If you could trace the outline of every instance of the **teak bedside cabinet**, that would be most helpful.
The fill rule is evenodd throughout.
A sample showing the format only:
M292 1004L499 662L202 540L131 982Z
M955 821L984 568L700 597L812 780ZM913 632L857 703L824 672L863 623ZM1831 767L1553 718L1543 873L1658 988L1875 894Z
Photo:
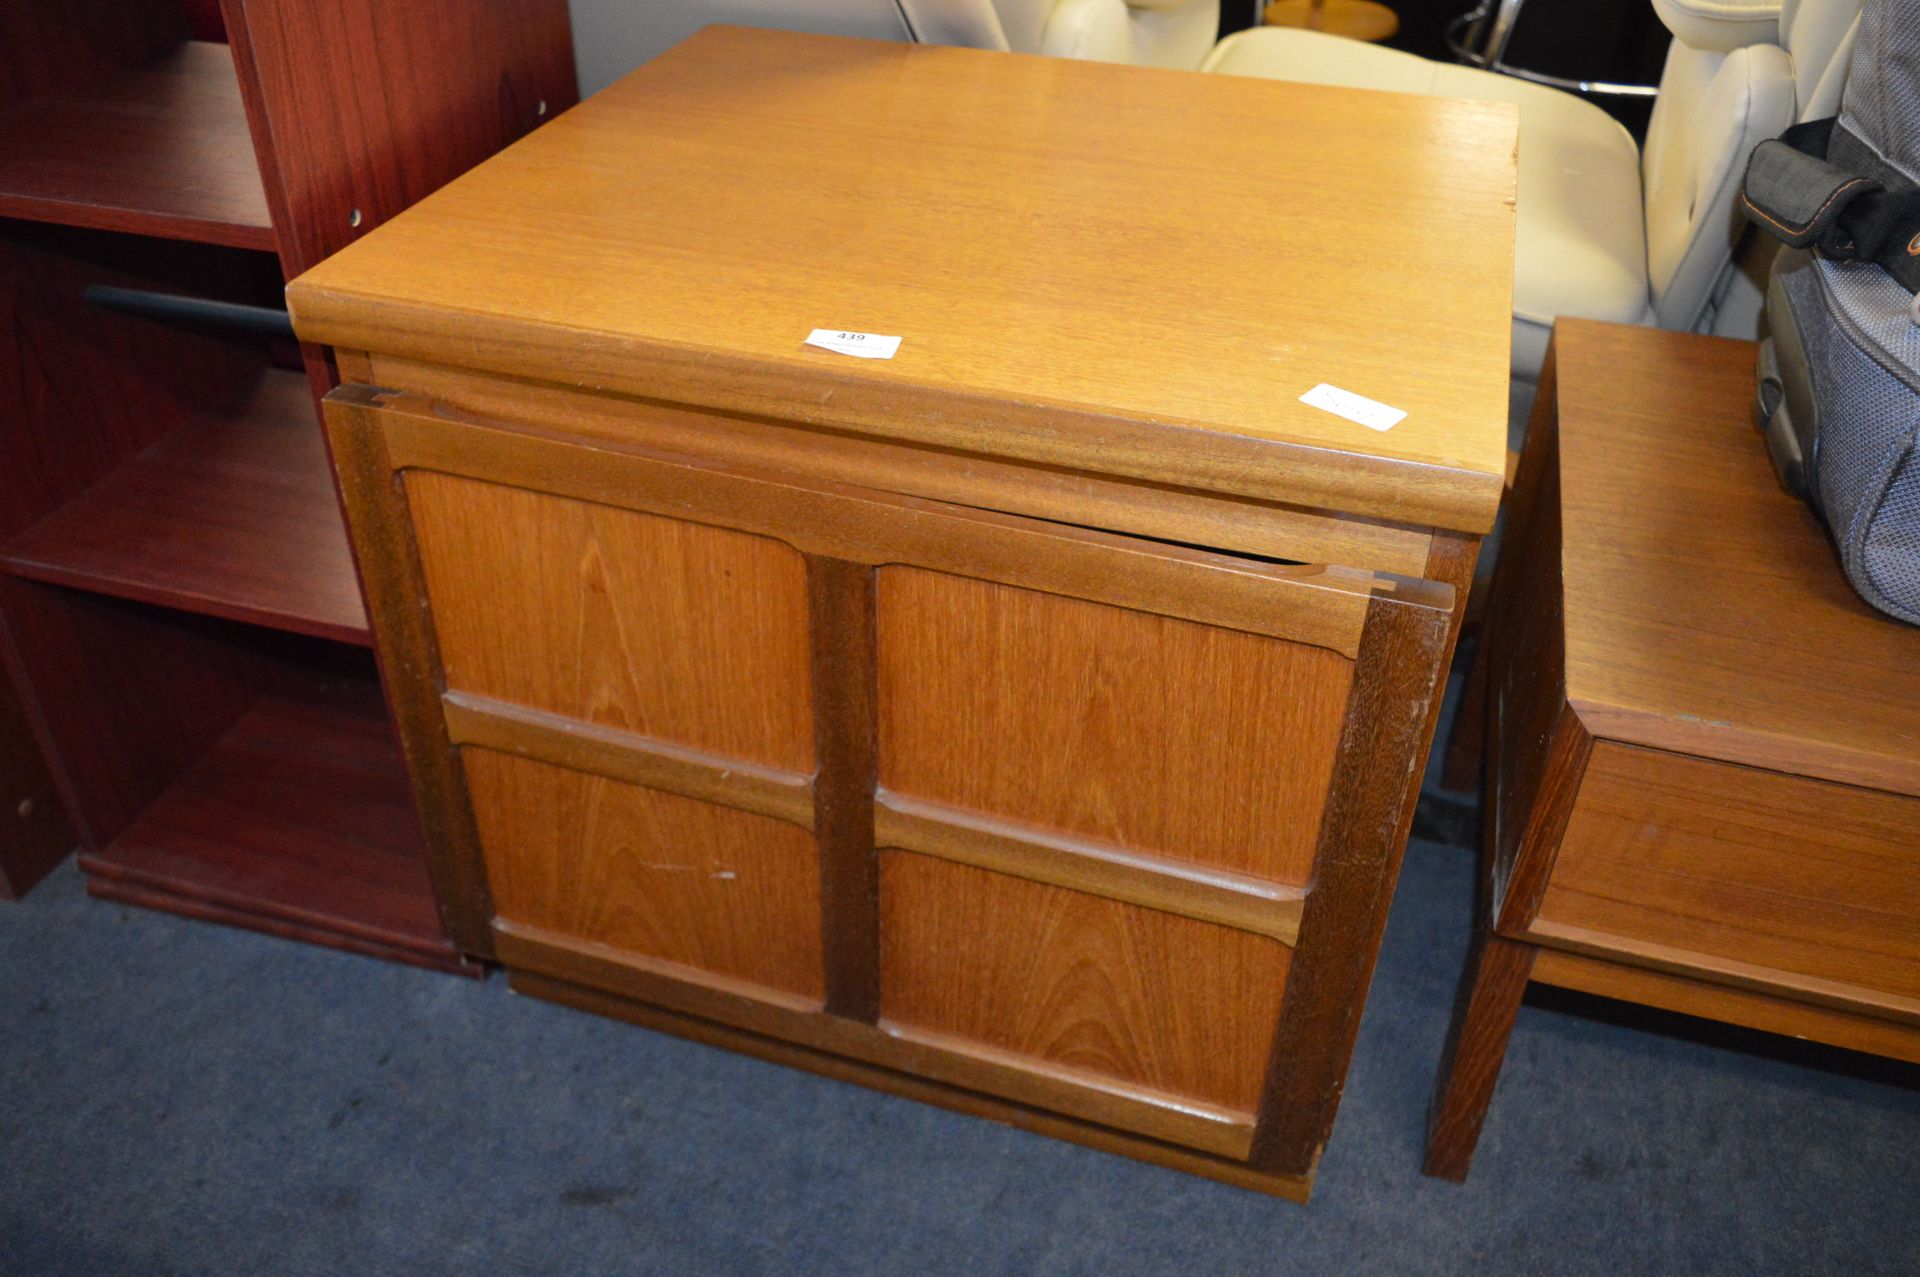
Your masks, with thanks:
M1427 1172L1456 1180L1465 1176L1529 980L1920 1062L1920 629L1874 612L1851 591L1818 520L1778 485L1753 420L1755 349L1752 343L1563 319L1556 329L1511 506L1508 546L1494 583L1473 691L1485 707L1487 818L1480 917L1435 1096Z
M303 336L335 345L348 379L327 410L377 638L432 831L434 872L461 946L504 963L519 990L1265 1190L1303 1196L1329 1133L1392 889L1462 596L1503 487L1516 123L1510 108L938 48L710 28L296 281L289 294ZM1383 432L1298 401L1323 381L1407 411ZM860 359L803 344L816 328L900 337L892 359ZM1274 227L1263 243L1219 236L1218 225Z

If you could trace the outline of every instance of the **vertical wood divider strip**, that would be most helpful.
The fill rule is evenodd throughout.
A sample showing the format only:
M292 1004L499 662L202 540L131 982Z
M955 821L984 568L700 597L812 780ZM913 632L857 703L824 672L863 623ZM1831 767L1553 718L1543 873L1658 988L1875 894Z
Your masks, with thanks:
M1334 1120L1408 834L1453 623L1450 612L1376 596L1369 609L1314 864L1314 881L1307 896L1258 1112L1250 1162L1255 1169L1282 1174L1310 1174L1315 1168Z
M814 828L820 852L822 880L821 900L827 1013L871 1024L877 1022L880 1008L879 893L874 814L877 767L875 572L870 566L809 554L807 561L816 757Z
M376 657L425 830L428 865L440 914L454 945L464 954L491 960L494 956L491 897L462 762L449 736L441 704L441 663L400 472L395 469L376 410L378 391L349 384L336 390L323 402L323 415L352 547L366 599Z

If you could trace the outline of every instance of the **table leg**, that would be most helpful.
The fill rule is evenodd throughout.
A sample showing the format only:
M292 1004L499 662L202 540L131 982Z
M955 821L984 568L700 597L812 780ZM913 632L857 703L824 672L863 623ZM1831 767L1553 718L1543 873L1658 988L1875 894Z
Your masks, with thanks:
M1499 937L1483 919L1476 931L1445 1047L1429 1115L1428 1140L1423 1170L1427 1175L1464 1182L1504 1059L1509 1039L1534 961L1535 947Z
M1489 638L1483 621L1477 642L1471 667L1445 748L1440 783L1443 789L1456 793L1481 793L1485 752Z

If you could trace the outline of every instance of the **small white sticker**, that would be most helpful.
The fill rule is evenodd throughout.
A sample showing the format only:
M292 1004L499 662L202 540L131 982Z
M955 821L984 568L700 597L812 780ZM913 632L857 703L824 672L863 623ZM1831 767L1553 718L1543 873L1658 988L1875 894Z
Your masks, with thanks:
M805 344L856 357L875 359L892 359L901 344L902 337L834 330L814 329Z
M1335 414L1354 423L1382 432L1389 430L1408 417L1406 412L1328 384L1322 383L1300 397L1300 402Z

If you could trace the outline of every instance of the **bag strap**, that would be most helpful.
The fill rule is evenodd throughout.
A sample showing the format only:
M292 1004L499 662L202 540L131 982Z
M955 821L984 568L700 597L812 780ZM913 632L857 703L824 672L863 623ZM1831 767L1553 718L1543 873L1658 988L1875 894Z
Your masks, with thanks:
M1742 209L1749 219L1793 248L1816 248L1830 257L1877 262L1910 291L1920 292L1920 187L1883 161L1871 147L1830 118L1796 125L1776 140L1763 141L1752 153L1741 192Z

